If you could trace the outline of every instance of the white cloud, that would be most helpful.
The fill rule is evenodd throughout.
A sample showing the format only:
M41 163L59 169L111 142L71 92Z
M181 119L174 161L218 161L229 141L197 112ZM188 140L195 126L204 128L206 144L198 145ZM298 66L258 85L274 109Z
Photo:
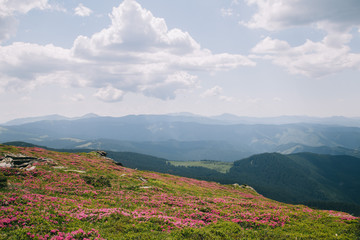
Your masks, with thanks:
M73 74L69 74L75 66L74 65L79 61L75 61L71 56L70 52L72 51L51 45L41 46L43 45L17 42L7 46L0 46L0 72L2 73L0 76L0 81L7 82L1 87L12 90L23 90L25 89L30 90L40 85L57 82L65 81L65 73L68 73L66 81L72 81L75 79Z
M352 38L351 29L360 27L360 2L355 0L346 0L342 1L330 0L320 0L316 1L306 0L276 0L272 1L256 0L247 0L248 5L256 5L258 9L249 22L242 22L242 24L250 28L262 28L271 31L280 31L284 29L300 26L306 26L320 31L324 31L326 35L322 40L317 42L307 39L304 44L292 47L287 41L267 37L257 44L251 51L259 55L254 57L261 57L272 60L274 64L287 68L289 72L296 74L300 74L312 77L320 77L347 69L360 69L360 54L353 53L348 45Z
M198 83L197 72L212 72L228 70L243 66L255 66L254 62L244 56L225 53L221 54L212 54L210 50L204 49L186 32L179 29L168 29L164 19L154 17L151 12L143 8L135 0L126 0L114 9L110 15L111 25L90 37L80 36L75 40L72 49L66 49L49 45L44 46L25 43L14 43L8 46L0 47L0 63L1 79L11 79L3 88L19 85L24 88L34 88L40 85L50 83L56 83L62 86L73 87L91 87L97 89L96 97L101 100L109 102L120 101L127 92L141 93L141 94L166 100L174 98L179 91L195 88Z
M338 46L328 42L328 36L320 42L315 42L308 40L302 45L296 47L292 47L284 41L279 40L268 37L256 45L252 50L256 54L265 54L260 56L271 61L275 64L287 68L290 73L297 74L301 74L310 77L320 77L335 73L347 69L360 69L360 54L351 53L349 47L345 45Z
M229 102L234 100L234 98L228 96L222 95L223 91L223 88L219 86L215 86L211 88L206 90L206 91L201 94L201 97L205 98L210 97L216 97L220 100L222 101Z
M141 7L135 0L125 0L119 7L115 8L110 16L112 22L111 26L89 37L80 36L76 40L72 50L77 58L90 60L99 64L91 77L94 85L99 86L106 84L111 84L115 87L124 91L140 92L146 95L166 99L174 98L179 89L192 89L196 84L195 71L214 71L227 70L242 66L252 66L256 63L241 55L221 54L212 54L208 49L202 49L198 43L188 33L178 29L168 29L164 19L154 17L151 12Z
M101 88L93 95L99 98L101 100L107 102L114 102L119 101L123 98L124 94L125 93L121 90L115 88L110 85L109 86L102 88Z
M10 0L12 1L7 0L3 0L1 1L0 2L0 17L11 16L12 16L16 13L18 13L25 14L33 9L38 9L42 10L51 8L51 4L48 4L48 0L25 0L27 1L21 0Z
M305 26L322 22L327 22L337 26L339 28L344 29L350 26L360 26L360 2L357 0L344 0L340 1L336 0L319 0L315 1L311 0L275 0L271 1L259 0L246 0L248 5L256 5L258 10L252 17L250 21L246 22L240 22L250 28L262 28L270 31L299 26Z
M85 6L81 3L73 10L75 11L75 15L81 16L82 17L89 16L91 15L93 11L89 8Z
M268 54L275 53L283 52L288 50L291 48L289 44L285 41L283 41L275 39L271 39L270 37L267 37L264 39L259 43L252 49L252 52L257 53L264 53Z
M154 84L150 84L140 85L139 88L144 94L148 96L155 97L166 100L167 99L174 99L176 96L176 94L179 90L184 89L191 89L191 88L196 86L196 76L188 74L187 72L179 71L180 72L176 72L173 74L168 76L165 81L156 83Z
M222 95L220 94L224 91L223 90L220 86L213 86L215 87L206 90L201 96L205 98L206 97L212 97Z

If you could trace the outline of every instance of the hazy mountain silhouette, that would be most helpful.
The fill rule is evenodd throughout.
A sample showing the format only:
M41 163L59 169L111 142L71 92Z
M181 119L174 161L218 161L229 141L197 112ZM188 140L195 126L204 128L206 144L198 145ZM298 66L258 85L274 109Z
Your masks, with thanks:
M360 128L347 126L312 123L264 124L239 124L242 118L232 115L224 115L216 117L208 117L186 114L162 115L130 115L122 117L102 117L91 114L78 118L66 118L56 115L36 119L32 118L12 121L6 125L0 126L0 142L15 141L24 141L55 148L98 148L116 151L132 151L177 160L196 160L207 159L232 161L255 154L265 152L273 152L290 153L302 151L308 151L318 153L347 154L355 156L359 156L360 138ZM339 118L343 122L356 122L356 119ZM279 121L286 118L295 121L293 117L270 118ZM326 118L324 122L334 121L339 122L338 118ZM313 118L299 117L298 121L309 121ZM248 118L247 122L254 122L253 118ZM314 122L319 121L319 118L314 118ZM262 119L263 122L270 121L266 119Z

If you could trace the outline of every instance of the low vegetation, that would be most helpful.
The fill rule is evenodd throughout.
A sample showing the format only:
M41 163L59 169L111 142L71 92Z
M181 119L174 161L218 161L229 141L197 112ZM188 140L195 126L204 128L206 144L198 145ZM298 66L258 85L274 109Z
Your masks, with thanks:
M221 173L227 173L233 165L233 163L227 162L216 161L210 160L203 160L201 161L169 161L169 163L175 166L192 167L201 167L211 169L217 171Z
M359 239L360 233L359 218L341 212L313 210L302 205L290 205L267 199L250 188L234 185L226 185L153 172L130 169L117 165L110 159L102 157L95 153L62 153L36 148L15 147L0 145L0 156L10 153L53 160L36 163L34 168L21 169L13 168L0 168L0 176L4 187L0 187L0 239L149 239Z

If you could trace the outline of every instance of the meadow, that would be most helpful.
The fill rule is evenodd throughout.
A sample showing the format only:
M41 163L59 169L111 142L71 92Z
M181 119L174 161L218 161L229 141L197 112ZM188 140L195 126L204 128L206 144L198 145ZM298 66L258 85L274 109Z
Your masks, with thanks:
M201 161L168 161L171 165L175 166L194 167L201 167L211 169L217 171L221 173L227 173L233 165L233 163L229 162L225 162L209 160L203 160Z
M0 239L144 239L359 239L360 233L359 219L348 214L334 211L314 210L306 206L285 204L266 198L249 188L244 188L238 185L227 185L147 171L141 171L120 166L110 159L100 156L96 153L62 153L37 148L17 147L0 145L0 156L11 153L24 155L46 160L35 164L33 169L0 168L0 177L2 181L0 192Z

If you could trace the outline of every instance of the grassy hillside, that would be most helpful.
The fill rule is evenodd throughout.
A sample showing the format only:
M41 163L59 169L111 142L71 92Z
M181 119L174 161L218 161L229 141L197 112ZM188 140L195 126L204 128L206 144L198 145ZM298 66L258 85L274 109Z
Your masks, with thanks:
M0 156L15 154L30 157L35 157L40 160L25 169L11 168L0 168L0 217L0 239L297 239L358 239L360 232L359 219L342 212L313 210L305 206L284 204L265 198L249 188L233 185L225 185L152 172L129 169L120 166L110 159L102 157L95 153L62 153L36 148L26 148L0 145Z
M348 212L356 216L360 216L360 175L360 159L351 156L339 155L335 156L309 153L301 153L285 155L274 153L266 153L257 155L232 163L205 160L201 161L195 161L179 162L142 154L127 152L113 152L109 151L107 155L116 161L120 162L126 167L141 170L147 170L164 173L168 173L179 176L194 178L201 180L213 181L225 184L231 184L235 183L251 185L260 193L267 197L280 201L289 203L302 204L320 209L330 209ZM28 146L35 147L23 142L13 142L8 144L25 147ZM71 149L62 151L69 151L73 152L78 150ZM88 152L92 150L84 149L79 151Z

